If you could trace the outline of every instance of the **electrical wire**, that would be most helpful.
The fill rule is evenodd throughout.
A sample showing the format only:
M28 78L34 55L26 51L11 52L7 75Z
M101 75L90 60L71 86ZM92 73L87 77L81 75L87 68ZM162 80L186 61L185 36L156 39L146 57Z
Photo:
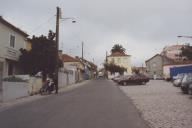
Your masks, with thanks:
M44 22L39 25L33 29L32 29L30 33L32 33L40 29L44 26L51 22L55 17L55 15L52 16Z

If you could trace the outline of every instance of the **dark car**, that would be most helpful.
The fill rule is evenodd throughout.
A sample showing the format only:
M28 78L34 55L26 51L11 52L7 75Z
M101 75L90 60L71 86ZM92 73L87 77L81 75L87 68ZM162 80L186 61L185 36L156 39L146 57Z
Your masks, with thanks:
M190 93L192 84L192 73L189 73L185 74L182 80L181 87L182 92L183 90L183 93L188 94L186 93Z
M132 75L121 75L123 76L118 76L111 79L115 82L118 83L119 83L119 81L126 79L127 79Z
M149 78L146 76L142 74L136 74L134 75L133 75L129 77L126 78L128 79L121 79L118 83L121 85L136 84L145 85L148 81L149 83Z

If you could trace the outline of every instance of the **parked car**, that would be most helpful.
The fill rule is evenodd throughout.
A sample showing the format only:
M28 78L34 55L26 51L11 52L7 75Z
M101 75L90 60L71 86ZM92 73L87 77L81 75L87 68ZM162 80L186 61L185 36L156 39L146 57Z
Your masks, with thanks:
M99 78L104 77L104 74L101 72L99 72L97 77Z
M120 74L119 76L114 77L111 79L115 82L116 82L121 78Z
M186 93L190 93L192 84L192 73L189 73L185 74L182 80L181 87L182 92L183 90L183 93L188 94ZM189 90L189 88L190 88L190 89Z
M179 79L184 77L183 76L187 73L179 73L181 74L177 74L176 76L173 76L173 80Z
M121 79L118 83L121 85L136 84L138 84L143 85L141 84L145 85L148 81L149 83L149 78L146 76L142 74L134 74L136 75L132 75L124 79Z
M121 76L117 76L111 79L115 82L118 83L119 83L119 81L129 78L131 75L123 75Z
M182 80L185 74L183 72L182 74L178 74L177 76L173 78L173 85L177 87L180 87L182 82Z

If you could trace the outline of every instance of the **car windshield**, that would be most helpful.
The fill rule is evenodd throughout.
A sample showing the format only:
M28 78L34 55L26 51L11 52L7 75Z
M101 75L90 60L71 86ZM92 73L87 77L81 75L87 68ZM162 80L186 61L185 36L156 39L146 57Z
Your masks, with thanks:
M183 78L184 74L182 73L183 74L179 74L175 77L177 78L179 78L177 79Z

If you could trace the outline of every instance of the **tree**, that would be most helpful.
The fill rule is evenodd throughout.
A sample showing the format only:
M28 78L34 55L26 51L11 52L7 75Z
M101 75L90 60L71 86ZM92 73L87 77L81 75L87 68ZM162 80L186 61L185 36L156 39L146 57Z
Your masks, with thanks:
M191 47L189 43L188 45L187 45L184 47L182 47L181 52L182 50L181 54L181 58L182 56L187 57L188 60L192 60L192 45Z
M132 73L133 72L136 74L140 74L140 72L139 68L133 67L132 69Z
M104 65L105 69L106 70L112 73L113 74L115 74L117 72L122 75L124 72L125 71L127 70L123 67L121 67L112 63L110 64L105 63Z
M32 44L32 49L29 51L28 51L24 49L20 49L21 53L21 55L19 59L20 67L21 65L24 70L24 74L25 73L33 75L40 71L41 71L46 74L50 74L54 73L57 63L56 58L57 60L58 53L56 47L56 43L54 39L55 35L56 34L51 31L49 31L49 33L47 37L42 35L43 36L38 37L34 36L30 40L30 41ZM61 59L60 62L60 67L61 65Z
M116 52L125 53L125 49L126 50L123 46L119 44L116 44L112 47L111 52L114 53Z

